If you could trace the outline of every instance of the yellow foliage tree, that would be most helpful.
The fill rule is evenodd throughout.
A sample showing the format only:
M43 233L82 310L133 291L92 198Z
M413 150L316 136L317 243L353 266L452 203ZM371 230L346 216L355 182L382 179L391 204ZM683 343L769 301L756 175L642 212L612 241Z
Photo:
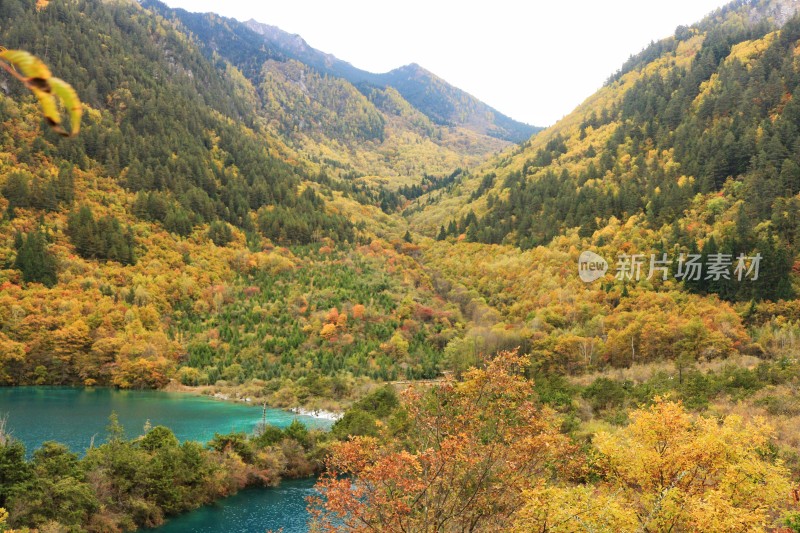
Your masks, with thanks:
M722 421L690 415L680 403L658 399L652 407L632 412L630 425L616 433L600 432L593 439L600 456L598 465L606 481L593 486L547 486L542 483L526 492L526 502L516 516L514 531L538 532L611 531L698 531L717 533L736 531L760 532L769 530L778 510L784 506L790 490L789 472L780 462L769 460L767 451L772 435L771 428L759 419L749 423L737 416L728 416Z
M541 483L535 488L525 491L524 497L526 502L515 515L515 520L511 530L516 533L546 532L551 533L570 533L578 531L591 531L597 533L617 533L625 531L635 531L638 525L635 517L621 500L615 498L613 493L599 491L590 486L556 487Z
M398 330L396 331L389 340L380 345L380 349L384 352L390 355L396 359L401 359L407 357L409 353L409 343Z
M25 358L25 352L23 344L10 339L4 334L0 332L0 383L5 384L13 382L12 378L9 374L10 369L15 366L20 364Z
M669 529L671 523L710 532L713 523L700 528L701 516L719 515L735 521L715 531L755 530L766 526L769 509L775 509L786 497L790 488L787 469L778 462L774 463L764 458L773 432L761 419L748 424L738 416L728 416L720 423L716 419L691 416L680 403L659 399L651 408L634 412L630 426L615 434L601 432L595 437L596 445L604 458L603 463L610 480L627 495L643 524L662 524Z
M335 324L331 323L325 323L320 331L320 336L327 340L331 339L335 336L337 332L337 328Z

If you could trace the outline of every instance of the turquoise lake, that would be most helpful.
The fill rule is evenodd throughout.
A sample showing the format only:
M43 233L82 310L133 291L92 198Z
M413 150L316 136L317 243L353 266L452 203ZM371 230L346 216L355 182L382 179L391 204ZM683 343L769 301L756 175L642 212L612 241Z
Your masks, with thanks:
M90 446L93 437L96 444L104 442L109 415L115 412L129 437L140 436L146 423L168 426L180 440L194 440L204 442L212 438L215 432L222 433L234 431L252 432L262 418L262 409L256 406L218 401L206 397L155 391L122 391L104 388L19 387L0 389L0 416L7 416L7 430L31 451L45 441L52 440L66 444L74 451L81 454ZM152 533L261 532L282 528L285 533L307 532L306 524L305 497L313 493L314 480L286 480L277 488L251 489L183 516L175 517L158 529L145 530ZM329 428L332 422L275 409L267 409L266 421L281 428L298 419L310 427Z
M233 496L185 515L173 518L159 528L143 530L139 533L262 533L268 530L277 531L282 528L285 533L304 533L308 531L306 524L308 517L306 509L306 497L315 493L313 488L315 479L285 480L278 487L265 489L247 489Z

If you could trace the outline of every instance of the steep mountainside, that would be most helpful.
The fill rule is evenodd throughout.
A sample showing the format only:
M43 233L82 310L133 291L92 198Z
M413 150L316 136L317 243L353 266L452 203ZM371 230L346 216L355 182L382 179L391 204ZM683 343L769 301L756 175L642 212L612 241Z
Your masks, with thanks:
M427 176L445 176L457 168L477 164L487 156L509 146L509 141L487 134L487 123L441 124L431 119L424 110L411 104L395 89L386 85L369 83L349 65L308 47L300 37L288 35L276 28L258 26L267 36L255 32L246 24L211 14L196 14L172 9L155 0L147 0L142 5L172 21L177 32L189 32L195 45L213 62L231 63L255 89L258 100L253 102L253 112L261 118L272 133L309 159L324 165L329 176L342 178L358 191L369 190L383 207L400 205L404 201L401 197L386 199L387 191L416 185ZM525 129L525 138L536 129Z
M374 380L433 378L448 370L460 372L498 350L520 347L532 359L537 372L576 373L678 360L684 363L743 356L782 357L796 348L800 310L795 299L798 193L796 108L798 23L775 3L737 3L645 50L560 124L482 165L464 169L464 161L479 161L493 139L464 127L441 126L393 86L354 84L302 61L237 22L213 16L147 9L137 2L55 1L39 5L9 0L0 5L0 43L36 52L76 88L87 104L83 132L75 139L62 139L43 128L33 101L12 79L2 79L0 143L0 382L11 384L112 384L124 387L160 387L172 379L187 385L242 390L278 405L348 403ZM762 255L759 279L676 279L674 262L666 279L613 278L617 253L685 255ZM610 273L591 285L579 280L576 264L584 248L610 259ZM429 76L411 68L404 76Z
M475 133L513 142L524 141L540 129L513 120L415 64L408 65L383 74L376 74L361 70L344 61L309 46L300 36L287 33L276 27L251 20L244 23L210 14L198 14L179 9L173 10L156 0L147 0L142 4L168 17L175 17L210 50L231 61L257 84L259 72L256 64L270 59L280 61L292 59L309 67L319 74L342 79L357 87L367 96L374 89L393 88L414 107L439 126L463 127Z
M22 1L4 2L0 8L1 43L10 48L26 48L44 59L74 85L87 106L81 135L71 139L58 138L42 125L34 103L21 85L4 77L0 105L3 129L0 165L0 266L0 300L0 380L4 383L113 383L127 388L164 385L185 353L192 325L234 299L237 276L255 268L275 272L293 268L298 264L287 249L274 250L274 244L300 245L323 240L331 245L365 239L365 216L375 231L383 222L367 193L360 193L361 205L329 189L333 184L315 163L303 160L268 128L255 109L258 101L254 87L230 64L210 62L186 35L136 2L87 2L54 1L37 7Z
M438 125L463 126L476 132L512 142L524 141L540 129L514 120L450 84L416 64L407 65L382 74L366 72L332 56L311 48L300 36L288 34L277 28L251 20L245 23L249 28L263 36L268 45L275 47L285 54L313 67L321 72L343 78L360 87L365 85L381 88L393 87L412 105Z
M420 194L403 212L412 227L437 240L423 241L419 262L436 273L439 288L448 298L469 300L462 310L469 319L463 335L449 343L444 353L455 368L463 368L498 349L520 346L537 368L572 374L604 367L698 363L746 354L765 358L795 355L800 307L797 300L800 193L797 103L800 34L795 2L734 2L695 25L678 28L674 36L654 44L630 60L607 84L566 118L524 144ZM593 283L582 281L578 267L583 250L600 255ZM659 389L668 375L653 370L648 383ZM685 383L677 388L688 402L693 394ZM686 275L689 261L702 269ZM632 269L633 255L640 266Z
M746 287L730 281L686 283L688 289L733 300L786 298L794 294L792 268L800 248L800 198L800 102L799 19L790 15L797 9L796 2L759 2L733 3L696 25L678 28L674 36L654 44L629 61L607 84L566 118L509 155L484 168L448 205L461 205L460 219L438 218L440 237L464 234L468 241L513 244L529 249L575 230L588 244L603 245L605 229L621 221L654 232L648 246L678 254L702 251L704 259L719 252L733 255L762 253L764 270L760 279ZM412 220L431 223L446 204L414 214Z
M251 233L255 228L250 212L268 205L285 205L306 212L319 211L319 203L312 193L298 195L300 182L310 175L311 167L287 163L293 154L279 139L268 134L252 110L252 88L233 71L211 64L187 38L133 2L118 2L107 6L93 2L52 3L40 11L13 0L2 5L3 41L8 47L25 47L49 61L55 69L66 73L86 104L91 107L82 135L47 148L48 136L25 148L29 140L12 136L5 138L12 157L7 163L10 169L23 173L20 183L46 177L42 161L67 168L112 177L131 192L139 193L137 207L141 216L164 224L167 229L185 237L198 224L223 220ZM332 236L342 230L341 236L353 236L345 220L316 221L319 230ZM36 203L21 193L6 197L14 208L29 207ZM25 89L9 83L11 94L21 100ZM47 36L32 42L28 36L36 34Z

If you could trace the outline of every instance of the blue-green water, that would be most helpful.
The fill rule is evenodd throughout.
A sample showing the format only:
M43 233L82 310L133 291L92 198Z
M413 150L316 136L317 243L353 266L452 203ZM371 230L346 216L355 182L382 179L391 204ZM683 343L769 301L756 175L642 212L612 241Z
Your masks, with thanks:
M169 393L157 391L122 391L104 388L28 387L0 388L0 416L8 415L7 429L30 450L49 440L65 443L75 452L82 453L90 446L93 436L97 444L104 441L109 418L113 411L117 414L129 437L140 435L148 420L152 426L161 425L169 427L180 440L193 440L205 442L211 439L215 432L224 433L234 431L252 432L263 416L261 407L214 400L210 398L179 393ZM267 422L284 428L296 418L310 427L329 427L330 422L275 409L267 409Z
M143 533L262 533L269 530L277 531L283 528L283 533L302 533L308 531L307 524L306 497L315 493L313 488L315 479L285 480L278 487L265 489L247 489L231 497L187 514L170 519L161 527L140 532Z
M103 388L19 387L15 388L0 388L0 416L7 415L7 429L31 451L46 441L52 440L66 444L74 451L81 454L89 447L93 437L96 445L104 441L110 413L116 412L129 437L140 435L147 421L153 426L162 425L171 428L179 439L205 442L213 437L215 432L252 431L262 419L262 408L254 406L218 401L209 398L184 394L153 391L121 391ZM261 532L283 528L284 533L298 533L307 531L306 496L312 494L314 480L286 480L278 488L250 489L214 504L172 519L160 528L146 531L150 533L214 533ZM331 422L269 408L266 414L267 422L280 427L288 426L296 417L310 427L328 428Z

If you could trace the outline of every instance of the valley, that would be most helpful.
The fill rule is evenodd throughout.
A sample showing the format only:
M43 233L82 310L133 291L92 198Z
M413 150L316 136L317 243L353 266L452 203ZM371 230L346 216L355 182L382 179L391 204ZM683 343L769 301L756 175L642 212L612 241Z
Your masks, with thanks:
M130 406L146 408L148 394L168 395L255 414L246 427L221 423L205 433L169 417L121 434L113 421L106 439L93 450L55 434L28 439L17 412L36 404L30 399L0 405L15 430L0 437L0 525L43 531L119 531L150 527L244 489L228 507L203 509L167 523L163 531L193 531L198 522L268 504L252 492L294 478L302 498L321 491L302 516L314 530L424 530L436 522L438 530L575 531L579 530L612 531L800 531L800 509L790 496L800 477L800 407L796 399L800 362L800 107L800 19L794 2L779 0L736 1L644 48L566 117L546 129L517 122L417 64L370 74L274 26L171 8L155 0L5 1L0 4L0 45L33 53L73 86L84 105L80 133L64 138L43 122L37 100L13 77L0 77L0 356L0 397L65 388L79 395L131 395ZM89 437L107 424L113 401L80 419L59 415ZM607 261L608 271L589 282L579 276L579 257L587 250ZM290 408L342 413L330 429L309 418L292 424ZM190 395L187 391L270 406L269 426L256 426L262 410ZM643 276L626 275L624 259L641 258ZM251 524L262 530L278 523L268 511ZM662 275L652 275L651 258L666 258ZM685 275L687 260L703 266L698 276ZM736 258L748 261L737 277Z

